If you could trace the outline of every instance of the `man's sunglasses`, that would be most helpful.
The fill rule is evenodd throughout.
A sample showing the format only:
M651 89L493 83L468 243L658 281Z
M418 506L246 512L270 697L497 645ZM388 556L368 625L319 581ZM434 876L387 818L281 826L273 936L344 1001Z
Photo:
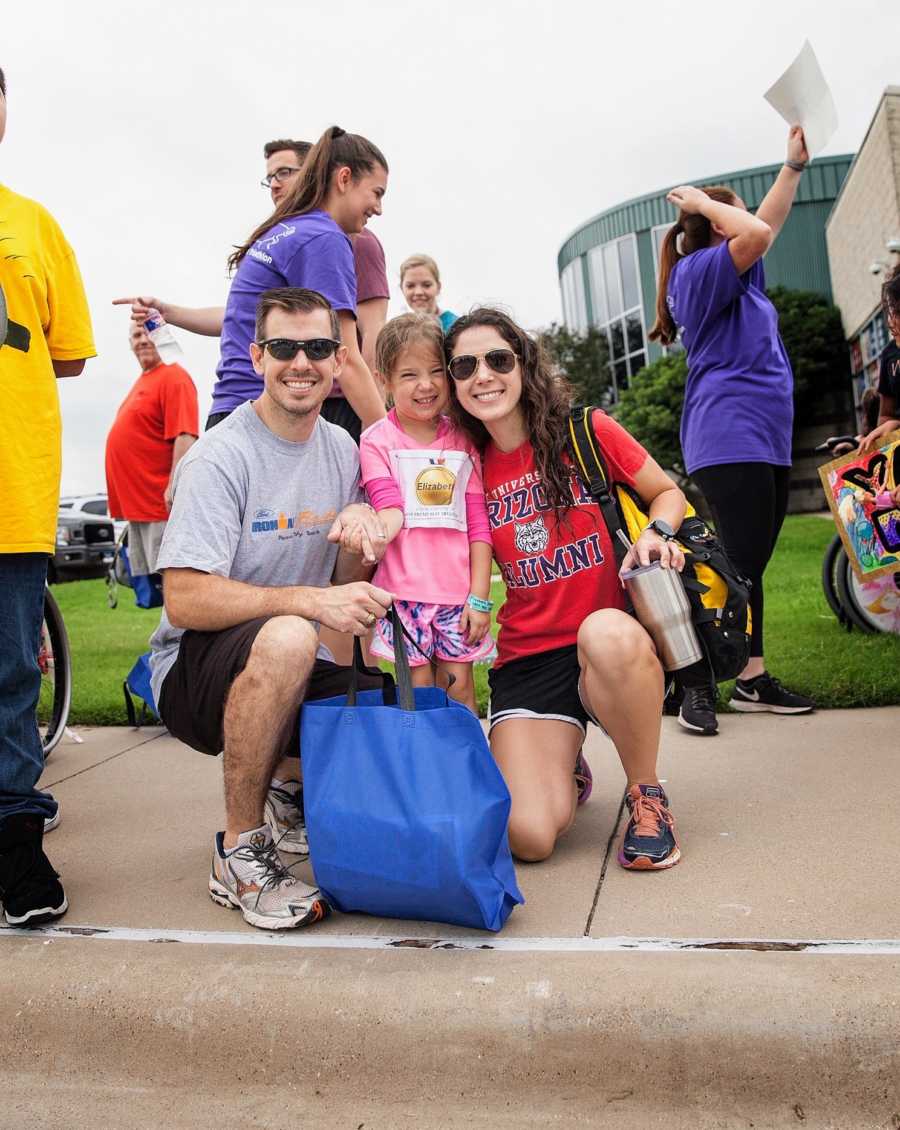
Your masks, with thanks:
M492 349L481 355L459 355L452 358L448 363L448 370L455 381L466 381L474 376L478 368L479 361L482 357L490 370L498 374L509 374L515 366L517 359L516 354L510 349Z
M310 362L323 361L332 356L341 345L341 342L326 338L315 338L305 341L283 338L277 338L261 341L256 343L260 349L268 350L269 354L275 359L281 361L290 361L296 358L301 349L305 354Z

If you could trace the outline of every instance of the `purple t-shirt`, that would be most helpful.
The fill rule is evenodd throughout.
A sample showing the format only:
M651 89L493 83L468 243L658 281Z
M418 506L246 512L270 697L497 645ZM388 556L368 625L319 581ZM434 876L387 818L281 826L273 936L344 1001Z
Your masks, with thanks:
M726 241L715 247L699 250L676 262L668 283L668 304L687 352L688 374L680 435L687 472L724 463L761 462L790 467L793 412L793 374L778 328L778 314L765 293L764 269L760 259L739 276Z
M248 347L254 339L256 307L260 294L270 288L287 286L311 288L325 296L336 310L356 311L357 293L353 251L349 238L326 211L316 210L288 218L269 229L252 245L238 267L232 282L226 305L220 344L220 359L213 394L211 413L231 411L241 404L258 396L264 385L253 370Z

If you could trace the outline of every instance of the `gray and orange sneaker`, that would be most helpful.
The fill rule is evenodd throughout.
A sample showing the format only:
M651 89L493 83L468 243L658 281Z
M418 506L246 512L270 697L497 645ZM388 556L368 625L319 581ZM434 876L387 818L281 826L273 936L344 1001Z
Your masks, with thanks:
M312 924L327 916L329 906L317 888L309 886L294 876L280 863L269 826L264 826L242 833L235 848L228 850L224 847L224 833L217 832L209 882L210 897L219 905L240 909L245 920L252 925L264 929L283 929Z
M666 869L680 862L681 854L675 834L675 821L668 808L668 800L662 787L657 784L631 785L624 798L629 811L629 820L618 855L618 860L623 868L641 870Z
M301 782L295 780L287 781L274 781L270 783L265 802L264 817L279 851L299 856L302 860L310 855L303 809L303 795Z

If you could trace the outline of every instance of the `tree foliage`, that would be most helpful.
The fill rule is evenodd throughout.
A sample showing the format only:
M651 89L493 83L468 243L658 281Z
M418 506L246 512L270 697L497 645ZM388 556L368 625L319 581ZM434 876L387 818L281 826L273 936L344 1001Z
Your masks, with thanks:
M608 363L609 358L607 338L604 332L592 326L585 334L576 333L564 326L555 323L540 333L539 339L557 367L567 378L573 387L576 401L587 404L604 404L608 403L611 380Z
M647 365L634 376L629 387L621 392L615 411L616 418L653 456L662 467L684 474L679 432L687 373L686 355L682 352L668 354Z
M849 387L849 363L848 348L844 335L840 310L823 296L814 292L776 287L767 292L779 315L779 329L794 372L795 428L810 423L816 415L840 413L845 410Z

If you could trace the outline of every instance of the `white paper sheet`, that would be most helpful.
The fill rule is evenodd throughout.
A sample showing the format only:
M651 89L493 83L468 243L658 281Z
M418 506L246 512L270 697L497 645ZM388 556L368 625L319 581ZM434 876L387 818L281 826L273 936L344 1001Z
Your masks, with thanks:
M812 158L823 149L836 131L838 120L832 94L810 43L806 39L798 55L784 73L763 96L790 125L799 124L803 128L808 152Z

